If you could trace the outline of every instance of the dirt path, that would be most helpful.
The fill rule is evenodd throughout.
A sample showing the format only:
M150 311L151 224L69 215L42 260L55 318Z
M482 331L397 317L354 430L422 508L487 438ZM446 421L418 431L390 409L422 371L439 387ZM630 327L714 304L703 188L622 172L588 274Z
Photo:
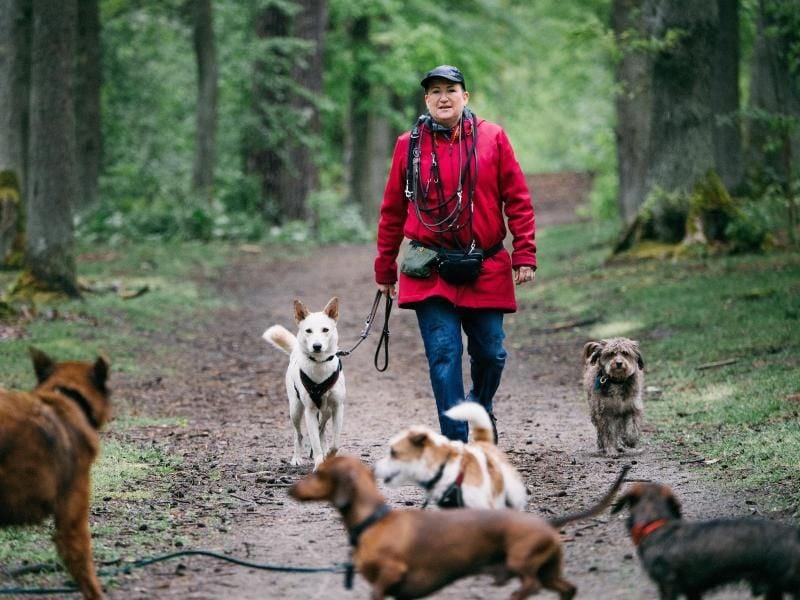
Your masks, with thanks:
M242 309L221 310L211 327L187 327L176 334L175 354L150 358L164 365L163 377L144 381L123 375L117 380L116 393L142 413L185 417L189 425L174 429L155 427L134 432L139 438L182 458L183 463L170 485L171 535L186 547L213 549L260 563L328 566L348 560L345 532L332 508L322 505L300 505L287 497L286 488L311 466L290 467L291 433L283 382L287 358L260 339L263 329L276 322L292 328L291 299L301 297L312 310L319 310L333 294L341 300L340 344L348 348L357 338L373 298L370 247L323 248L310 257L268 264L257 256L245 256L217 283L220 294ZM507 318L509 361L495 405L499 422L500 444L523 474L532 492L528 510L546 516L568 512L593 503L612 481L622 462L593 456L594 437L580 386L580 356L586 333L576 330L567 342L525 329L513 314ZM437 426L423 352L413 312L396 309L391 318L390 370L382 374L373 369L372 357L378 334L374 333L345 363L348 393L342 449L372 463L383 455L387 439L411 422ZM157 564L120 579L109 598L254 599L368 598L367 585L357 578L354 592L345 592L341 575L276 573L250 569L201 557ZM603 599L651 599L658 595L641 570L621 519L608 515L564 529L567 577L579 587L579 597ZM680 465L681 456L651 443L635 458L630 478L666 481L674 485L689 518L748 512L743 500L735 500L697 481L694 465ZM507 598L516 584L495 589L486 577L457 582L434 597L444 599ZM422 497L417 490L386 490L392 506L419 505ZM713 598L750 598L745 590L719 592ZM174 548L154 548L154 554L169 552Z

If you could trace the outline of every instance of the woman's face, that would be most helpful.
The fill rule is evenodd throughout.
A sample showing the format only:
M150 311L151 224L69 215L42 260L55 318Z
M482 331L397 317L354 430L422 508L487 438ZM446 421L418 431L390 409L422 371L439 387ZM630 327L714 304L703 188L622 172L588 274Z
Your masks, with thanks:
M425 102L429 112L435 121L446 127L451 128L457 125L469 98L469 93L463 89L461 84L438 78L432 80L427 89L425 97Z

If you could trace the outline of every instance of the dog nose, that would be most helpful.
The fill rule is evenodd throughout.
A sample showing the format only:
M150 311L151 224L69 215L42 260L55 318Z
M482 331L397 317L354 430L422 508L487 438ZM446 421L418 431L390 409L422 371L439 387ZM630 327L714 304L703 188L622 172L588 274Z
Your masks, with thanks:
M617 368L621 368L623 366L623 362L621 360L617 360L615 363L615 365Z
M314 352L320 352L322 349L322 344L314 344L313 347Z

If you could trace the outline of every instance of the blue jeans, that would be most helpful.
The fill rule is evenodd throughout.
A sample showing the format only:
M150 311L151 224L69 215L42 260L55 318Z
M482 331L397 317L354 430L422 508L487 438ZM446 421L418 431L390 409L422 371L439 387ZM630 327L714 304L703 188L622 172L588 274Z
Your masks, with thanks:
M493 398L499 386L507 355L504 348L503 311L488 309L469 309L459 308L442 299L432 298L415 306L418 322L426 353L434 397L436 401L441 432L448 438L467 442L468 436L468 424L450 419L442 414L453 406L465 400L462 370L462 327L467 337L467 349L470 359L470 371L472 387L466 399L480 403L491 415Z

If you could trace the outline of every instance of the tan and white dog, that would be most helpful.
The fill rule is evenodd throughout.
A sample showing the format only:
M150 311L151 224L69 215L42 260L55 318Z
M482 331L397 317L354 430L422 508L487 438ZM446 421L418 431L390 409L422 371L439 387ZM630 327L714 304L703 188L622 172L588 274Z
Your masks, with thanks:
M469 422L473 439L468 445L460 441L453 441L425 426L414 426L396 435L390 442L390 455L380 460L375 467L376 477L391 486L418 485L427 491L426 503L433 502L443 508L457 507L480 508L509 508L523 510L527 502L527 490L518 472L493 442L492 424L489 415L479 403L463 402L444 413L450 418Z
M268 328L262 336L269 343L288 354L290 358L285 381L291 420L294 427L294 448L291 465L300 465L303 442L301 423L304 419L311 447L315 470L320 465L327 454L335 454L339 447L343 418L346 389L341 360L337 354L338 348L337 322L339 314L338 298L333 297L321 312L309 312L301 301L294 300L294 311L298 329L296 336L282 326L274 325ZM332 442L329 449L325 434L326 424L332 419Z

